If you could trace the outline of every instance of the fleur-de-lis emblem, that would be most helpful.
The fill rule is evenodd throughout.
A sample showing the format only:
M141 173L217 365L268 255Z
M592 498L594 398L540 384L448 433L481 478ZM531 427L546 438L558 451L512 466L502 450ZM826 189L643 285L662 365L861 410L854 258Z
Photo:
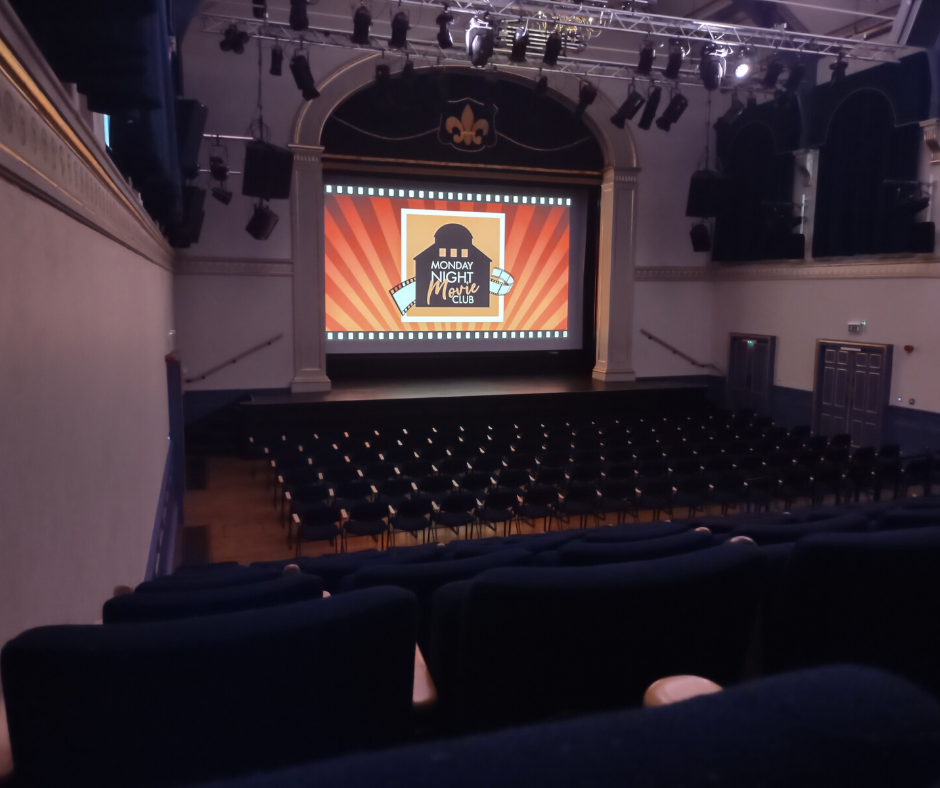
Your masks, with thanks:
M445 127L447 131L453 133L453 143L462 144L469 146L483 144L483 137L489 133L489 122L484 119L475 120L472 108L468 102L465 106L460 118L453 116L447 118Z

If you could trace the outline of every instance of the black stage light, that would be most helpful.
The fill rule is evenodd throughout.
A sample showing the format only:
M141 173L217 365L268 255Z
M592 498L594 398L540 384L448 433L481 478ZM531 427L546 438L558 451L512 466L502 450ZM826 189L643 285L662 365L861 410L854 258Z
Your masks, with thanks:
M293 56L290 63L290 69L295 81L297 88L302 91L303 98L308 101L318 98L320 94L316 88L310 66L309 61L305 55L298 53Z
M280 46L276 46L272 49L271 56L270 74L276 76L282 76L283 50Z
M386 64L382 63L377 65L375 69L375 81L379 84L386 84L390 79L390 67Z
M267 14L267 0L252 0L254 18L259 19L264 19Z
M644 130L648 130L651 126L656 115L661 97L662 91L661 87L656 87L649 94L646 105L640 120L637 125Z
M666 109L660 118L657 119L656 124L660 129L668 132L673 124L677 122L688 105L688 100L680 93L676 93L672 97Z
M356 44L366 46L370 44L370 39L369 32L372 22L372 18L371 13L368 7L364 5L360 5L356 10L353 17L353 32L351 36L351 41Z
M393 17L391 23L391 37L389 43L391 47L396 48L403 49L407 47L407 33L410 27L408 15L403 11L398 11Z
M784 62L778 58L774 58L770 62L764 75L761 81L762 86L766 89L774 89L780 76L785 67Z
M692 227L690 234L692 242L693 251L698 252L707 252L711 251L711 239L708 227L704 224L697 224Z
M232 24L225 30L223 39L220 43L220 49L225 52L231 51L237 54L243 54L245 45L249 42L250 37L247 32L239 30L236 24Z
M731 105L724 115L722 115L714 125L714 128L718 129L723 127L727 127L731 125L742 115L745 110L746 106L736 95L732 95Z
M929 207L930 199L929 195L922 190L920 183L917 184L906 184L898 188L896 203L899 211L905 214L913 215L919 213Z
M306 30L309 26L309 22L307 14L307 0L290 0L291 9L289 16L289 25L293 30L298 31Z
M489 22L485 19L475 17L471 21L466 33L466 46L472 65L476 67L485 67L495 48L495 34Z
M510 62L521 63L526 61L526 52L529 42L529 37L527 29L519 27L514 34L511 52L509 58Z
M401 78L403 82L410 82L413 80L415 73L415 67L413 62L407 59L403 67L401 73Z
M640 51L639 61L635 70L638 75L647 76L651 74L653 62L656 54L654 44L648 41Z
M838 56L837 61L829 66L832 72L831 80L834 84L840 82L845 78L848 65L847 61L844 60L844 56L840 53Z
M543 61L546 65L555 66L561 53L563 43L561 35L556 31L549 35L546 43Z
M738 56L734 63L734 68L733 72L734 76L737 80L742 81L753 75L755 68L753 60L747 51L742 51Z
M451 48L453 45L452 37L448 27L454 23L454 17L445 8L444 12L437 16L436 23L439 27L437 38L438 43L441 49Z
M212 187L212 194L214 198L224 205L230 204L233 194L223 186Z
M251 218L245 230L256 240L267 240L270 236L279 221L279 217L266 206L262 203L258 203L255 207Z
M755 110L758 106L758 101L755 95L750 95L747 100L746 105L747 110Z
M805 76L807 68L805 63L801 61L797 61L791 66L790 71L784 86L786 91L793 93L799 90L801 84Z
M702 49L700 65L700 76L704 85L708 91L712 91L716 90L720 87L722 78L724 75L724 61L712 45L705 45Z
M573 115L577 118L582 117L588 106L592 104L596 98L597 94L597 89L590 83L585 82L580 84L579 95L579 99Z
M537 81L533 90L534 94L538 97L544 96L546 94L548 87L548 76L542 75Z
M644 104L646 100L632 85L626 99L614 115L610 119L613 124L619 128L623 129L625 125L625 121L633 118Z
M210 172L212 179L223 182L227 179L229 172L229 167L222 156L210 155Z
M663 72L665 78L671 80L677 80L684 60L684 52L681 43L677 41L671 41L670 46L667 65Z

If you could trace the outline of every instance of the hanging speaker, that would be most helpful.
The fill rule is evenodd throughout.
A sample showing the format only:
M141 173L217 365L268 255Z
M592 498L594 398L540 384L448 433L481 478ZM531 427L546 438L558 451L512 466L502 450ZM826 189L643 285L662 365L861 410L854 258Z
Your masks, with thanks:
M243 170L243 195L268 200L289 198L292 174L293 154L290 150L259 141L254 141L246 144L245 164Z
M183 188L183 218L181 222L168 228L167 234L170 244L175 248L187 248L193 244L198 242L205 214L204 205L207 190L192 186L188 186Z
M686 216L701 218L718 216L723 206L727 179L718 173L706 170L694 172L690 182L686 211Z
M181 99L176 99L175 113L180 167L184 176L188 180L194 180L199 174L199 153L207 120L208 110L206 106L192 99Z
M267 240L273 231L279 221L279 217L266 206L260 204L255 206L253 214L245 230L254 238L258 240Z
M913 225L911 233L911 251L915 253L934 253L936 232L935 222L918 222Z
M704 224L698 224L693 226L690 233L693 249L696 252L707 252L711 251L711 239L708 227Z

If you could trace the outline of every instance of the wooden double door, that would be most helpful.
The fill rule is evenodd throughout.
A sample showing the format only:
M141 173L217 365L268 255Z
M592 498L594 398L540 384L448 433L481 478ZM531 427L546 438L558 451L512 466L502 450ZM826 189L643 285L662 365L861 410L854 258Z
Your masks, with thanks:
M890 388L893 346L822 340L817 340L816 369L814 392L814 431L828 437L844 433L851 434L852 446L877 446L881 443L884 420Z

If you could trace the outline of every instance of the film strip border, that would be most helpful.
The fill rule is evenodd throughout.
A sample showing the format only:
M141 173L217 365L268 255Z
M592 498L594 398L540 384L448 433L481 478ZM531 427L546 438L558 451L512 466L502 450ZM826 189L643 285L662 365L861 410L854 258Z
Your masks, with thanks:
M511 195L476 192L467 192L448 190L444 191L427 189L403 188L393 188L369 186L326 184L324 188L327 194L355 196L373 196L394 198L483 203L565 206L571 206L572 202L571 198L558 196Z
M568 338L568 330L521 330L517 331L391 331L384 332L346 331L335 332L329 331L326 334L328 341L395 341L400 340L411 341L446 340L456 341L477 340L481 341L499 339L508 340L553 339Z

